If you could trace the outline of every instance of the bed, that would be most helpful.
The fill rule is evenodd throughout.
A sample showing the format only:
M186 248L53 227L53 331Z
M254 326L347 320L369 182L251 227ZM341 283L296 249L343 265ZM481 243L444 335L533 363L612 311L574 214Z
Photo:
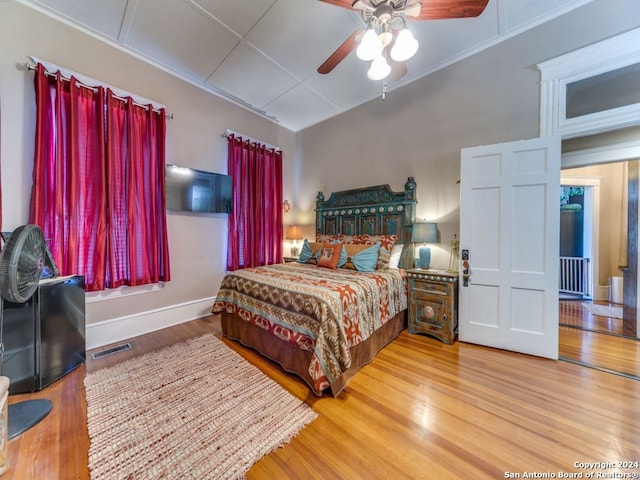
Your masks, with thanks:
M212 313L221 314L222 334L256 350L268 358L280 364L285 371L296 374L306 382L314 394L320 396L326 391L337 397L356 372L372 360L381 349L398 336L406 324L407 292L405 267L409 267L414 255L409 243L415 216L415 180L409 176L403 192L393 192L387 184L332 193L327 200L320 191L316 199L316 242L304 242L300 261L238 270L225 275L212 309ZM331 263L330 268L321 268L322 261ZM335 265L337 255L342 263L339 269ZM397 263L397 268L390 268L388 263ZM334 250L336 256L329 258Z

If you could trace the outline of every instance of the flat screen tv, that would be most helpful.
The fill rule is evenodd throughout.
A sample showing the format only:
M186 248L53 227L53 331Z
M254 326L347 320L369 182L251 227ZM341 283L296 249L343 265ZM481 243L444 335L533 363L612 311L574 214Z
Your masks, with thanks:
M167 164L165 170L166 207L168 211L203 213L230 213L232 206L232 177L227 175L209 172Z

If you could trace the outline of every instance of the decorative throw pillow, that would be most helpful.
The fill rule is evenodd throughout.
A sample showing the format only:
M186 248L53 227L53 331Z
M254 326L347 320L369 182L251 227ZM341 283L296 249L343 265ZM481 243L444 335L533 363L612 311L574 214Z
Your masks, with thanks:
M297 262L301 263L316 264L318 255L322 246L322 244L314 242L309 242L305 238Z
M370 248L370 245L362 244L363 245L355 244L345 244L343 251L345 252L346 256L346 261L341 267L347 269L356 269L352 261L353 256L364 250Z
M374 242L378 241L381 243L380 248L380 255L377 269L378 268L384 268L388 267L390 260L391 253L397 239L397 235L378 235Z
M348 254L346 247L343 243L338 240L334 240L328 243L335 244L343 244L343 248L342 248L337 266L337 268L342 268L345 264L347 262Z
M372 245L364 244L345 244L345 250L348 256L352 257L354 255L370 247Z
M347 269L354 269L363 272L372 272L376 270L376 266L378 261L378 257L380 248L380 243L376 243L374 246L362 245L347 245L347 251L351 250L353 252L357 252L348 256L348 260L343 267Z
M322 246L318 260L317 266L333 269L336 269L340 260L341 253L343 249L343 244L334 244L326 243L322 245Z
M376 269L388 268L392 250L397 238L397 235L374 235L362 234L364 235L343 236L342 240L346 244L362 244L373 245L380 241L380 249L378 257L378 261Z
M360 235L328 234L316 234L316 241L319 242L328 243L338 241L347 245L351 244L372 246L379 242L380 242L380 247L376 269L388 268L392 250L397 239L397 235L370 235L366 234Z

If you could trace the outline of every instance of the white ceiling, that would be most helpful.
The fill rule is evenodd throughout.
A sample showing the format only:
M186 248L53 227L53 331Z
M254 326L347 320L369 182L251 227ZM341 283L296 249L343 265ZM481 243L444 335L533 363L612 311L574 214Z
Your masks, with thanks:
M345 39L364 24L358 13L315 0L23 0L24 4L29 5L120 47L204 89L260 114L295 132L320 122L381 95L383 83L369 80L366 75L369 64L358 59L354 51L328 75L321 75L315 70ZM490 0L486 9L478 18L412 22L408 25L421 45L416 56L406 62L408 73L399 81L388 85L389 92L514 35L587 3L593 0Z

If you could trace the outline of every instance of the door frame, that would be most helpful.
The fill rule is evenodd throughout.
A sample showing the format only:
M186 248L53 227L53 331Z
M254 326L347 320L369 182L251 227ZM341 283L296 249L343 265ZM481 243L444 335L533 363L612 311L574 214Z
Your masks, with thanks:
M635 64L640 64L640 27L537 64L541 77L539 131L540 136L557 135L564 139L592 136L608 132L615 132L626 128L640 126L640 102L624 105L570 118L567 117L567 90L572 83L591 78ZM640 139L624 143L618 143L562 154L561 169L619 161L640 159ZM640 281L636 281L636 298L640 298ZM640 339L640 322L636 322L636 336ZM602 88L602 95L606 95L608 91ZM640 303L636 309L640 310Z

